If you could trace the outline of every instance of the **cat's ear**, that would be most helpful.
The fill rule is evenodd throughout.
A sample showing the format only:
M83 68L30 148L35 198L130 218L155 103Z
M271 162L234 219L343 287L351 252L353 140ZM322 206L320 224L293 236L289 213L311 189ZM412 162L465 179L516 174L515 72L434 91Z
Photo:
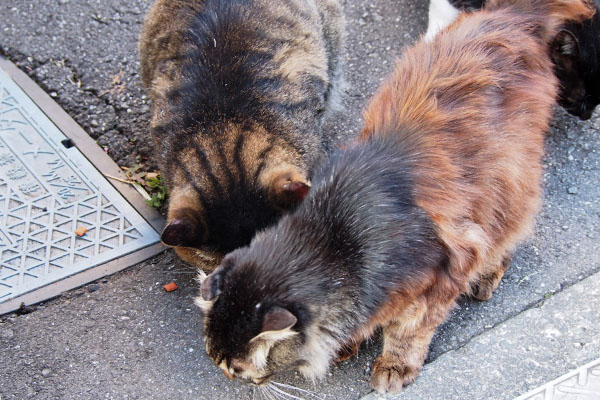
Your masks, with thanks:
M234 253L230 253L225 256L221 262L220 266L207 276L202 272L198 275L198 280L201 284L201 298L205 301L214 301L218 295L222 292L226 273L235 265L237 258Z
M209 312L212 307L213 303L213 301L209 300L204 300L204 299L201 292L201 295L195 298L194 301L196 305L202 309L205 314ZM196 280L196 281L200 283L202 289L202 284L205 282L208 277L208 276L204 271L200 270L199 271Z
M572 68L572 60L579 55L579 44L577 39L572 32L562 29L555 37L552 43L551 57L555 64L564 68Z
M298 333L290 329L297 323L297 318L287 309L279 306L275 306L271 308L264 314L260 333L252 339L252 341L259 340L259 339L271 342L274 342L286 339L297 334Z
M200 274L198 278L201 283L200 296L196 297L195 304L202 309L202 311L206 314L210 311L216 299L223 289L223 271L217 268L214 272L207 276L204 274Z
M213 271L210 275L206 275L202 270L198 274L197 281L201 284L200 289L200 295L195 300L195 304L203 310L205 314L209 312L218 296L222 293L226 274L230 268L234 266L236 258L234 254L229 253L222 261L219 267Z
M164 229L161 235L161 241L168 246L179 247L193 247L200 246L203 242L205 238L205 229L198 211L188 208L173 209L169 208L169 221L167 225Z
M219 268L204 279L201 285L201 296L204 301L209 301L213 302L219 295L223 291L224 275L225 272L223 268Z
M290 165L284 165L270 171L266 172L266 176L263 180L266 184L271 202L275 207L284 210L290 209L299 203L305 198L309 191L311 186L310 182L304 173L300 172L297 167Z
M297 323L297 319L291 312L284 308L278 306L274 306L264 315L262 324L261 333L269 331L277 331L291 328Z

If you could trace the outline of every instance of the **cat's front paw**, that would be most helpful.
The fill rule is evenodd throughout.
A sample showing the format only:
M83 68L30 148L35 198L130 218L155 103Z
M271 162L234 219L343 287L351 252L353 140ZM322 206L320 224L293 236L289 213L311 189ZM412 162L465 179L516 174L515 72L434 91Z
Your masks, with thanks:
M491 283L482 281L471 284L471 297L477 300L484 301L491 299L495 289Z
M337 354L335 360L334 358L334 363L340 363L349 359L358 353L358 350L360 346L360 343L349 343L351 344L346 344L341 347Z
M403 363L396 357L384 356L379 356L374 364L370 384L373 389L382 394L391 393L397 393L401 392L403 386L407 385L414 382L420 372L421 367L416 367L408 366Z

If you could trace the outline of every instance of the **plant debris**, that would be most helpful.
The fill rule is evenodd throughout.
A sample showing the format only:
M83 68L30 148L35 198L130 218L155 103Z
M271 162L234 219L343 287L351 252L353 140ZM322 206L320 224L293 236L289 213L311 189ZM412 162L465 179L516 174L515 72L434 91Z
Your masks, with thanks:
M149 206L160 209L166 201L167 197L167 189L163 179L158 171L145 171L144 164L136 164L130 167L122 166L119 168L125 173L125 178L106 175L105 176L114 180L132 185L144 198Z

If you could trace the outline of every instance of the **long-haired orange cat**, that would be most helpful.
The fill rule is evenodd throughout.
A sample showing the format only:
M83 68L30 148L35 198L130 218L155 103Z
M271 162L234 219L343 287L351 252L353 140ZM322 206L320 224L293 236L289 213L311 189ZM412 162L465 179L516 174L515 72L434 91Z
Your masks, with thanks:
M547 47L560 23L591 17L592 9L583 0L491 0L484 11L465 15L429 43L422 41L406 51L393 73L367 107L362 140L334 154L314 175L312 189L298 209L255 237L251 245L228 254L219 268L203 282L199 304L206 309L205 331L208 354L227 375L265 384L279 370L293 367L309 378L323 377L332 360L371 335L377 327L383 328L384 348L372 367L371 386L379 392L396 392L418 377L433 333L463 292L485 301L499 284L515 246L531 231L539 205L544 139L558 92Z

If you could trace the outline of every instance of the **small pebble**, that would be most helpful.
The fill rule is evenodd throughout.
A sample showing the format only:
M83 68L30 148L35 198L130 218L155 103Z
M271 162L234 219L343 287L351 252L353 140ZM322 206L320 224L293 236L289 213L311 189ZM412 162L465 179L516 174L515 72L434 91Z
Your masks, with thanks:
M93 328L95 326L95 322L92 320L85 320L80 324L85 328Z
M42 376L45 377L49 376L52 372L51 369L47 368L44 368L41 372Z
M87 286L88 293L89 292L94 292L98 290L99 290L100 286L98 284L94 283Z
M578 192L578 190L576 186L572 186L568 188L568 193L571 194L577 194Z
M15 335L14 331L11 329L2 329L4 330L0 331L0 338L5 339L12 339Z

